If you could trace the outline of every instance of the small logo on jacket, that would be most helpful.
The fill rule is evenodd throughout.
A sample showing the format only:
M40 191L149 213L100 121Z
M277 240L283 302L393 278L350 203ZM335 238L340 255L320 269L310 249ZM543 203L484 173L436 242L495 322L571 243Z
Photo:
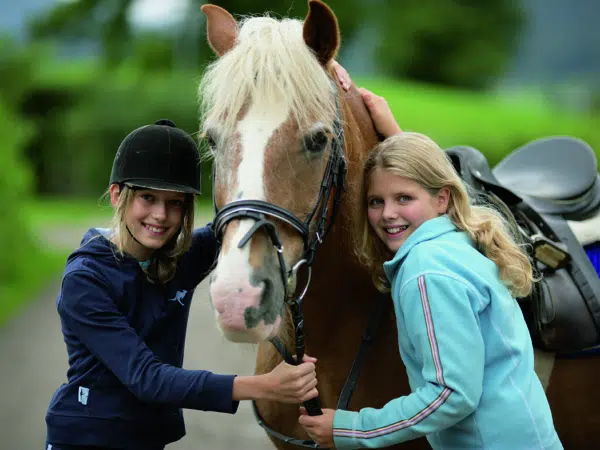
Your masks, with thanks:
M79 388L78 397L78 401L82 404L87 406L89 394L89 389L81 386Z
M183 290L181 291L177 291L174 297L167 300L170 301L175 301L179 303L180 305L184 306L182 300L187 294L187 290Z

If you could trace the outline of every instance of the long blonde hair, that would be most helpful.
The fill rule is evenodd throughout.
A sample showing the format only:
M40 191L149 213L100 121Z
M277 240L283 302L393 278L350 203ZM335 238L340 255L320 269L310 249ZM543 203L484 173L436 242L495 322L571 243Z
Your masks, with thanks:
M526 254L517 242L504 218L490 205L473 205L466 186L455 170L448 156L433 140L421 133L405 132L387 139L376 147L370 154L363 167L363 175L357 221L357 253L360 261L370 269L374 283L380 291L390 290L382 265L384 261L391 259L391 252L377 236L368 223L367 208L367 196L369 179L376 167L417 182L433 196L445 187L449 189L449 200L447 214L457 228L465 232L472 238L480 252L490 259L498 266L500 278L509 289L514 297L525 297L531 292L533 279L533 269Z
M180 232L161 248L155 251L152 256L152 262L146 273L151 281L163 284L172 279L175 273L178 260L191 246L194 221L194 194L185 194L184 209ZM135 195L134 190L124 186L121 190L118 202L115 208L112 220L111 239L117 250L118 256L122 257L127 247L133 242L133 238L127 230L126 219L126 214L132 203Z

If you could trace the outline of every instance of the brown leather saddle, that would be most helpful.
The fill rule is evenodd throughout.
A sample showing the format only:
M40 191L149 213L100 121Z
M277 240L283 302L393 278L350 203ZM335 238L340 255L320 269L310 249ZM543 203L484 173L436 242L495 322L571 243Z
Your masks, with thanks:
M492 170L483 154L475 148L463 146L453 147L446 150L455 168L463 179L476 193L476 201L494 205L500 210L511 225L514 233L526 247L535 272L542 279L535 284L533 293L528 298L518 299L528 324L536 347L560 353L573 353L600 345L600 279L584 250L566 221L581 221L600 214L600 178L598 174L596 156L588 144L581 140L569 137L550 137L531 142L510 153Z

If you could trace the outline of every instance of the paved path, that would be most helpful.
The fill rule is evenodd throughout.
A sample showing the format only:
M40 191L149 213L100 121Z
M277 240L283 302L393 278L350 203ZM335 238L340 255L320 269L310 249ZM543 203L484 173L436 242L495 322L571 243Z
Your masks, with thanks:
M45 439L45 412L51 397L56 388L66 380L67 358L55 305L59 284L58 279L48 287L16 317L0 330L0 405L0 450L42 450ZM190 369L208 369L218 373L252 374L254 365L255 347L231 344L224 339L216 328L213 313L208 303L207 283L202 283L198 288L195 295L189 321L184 367ZM189 450L206 449L223 450L240 449L253 450L273 448L262 429L256 424L248 402L242 402L236 416L185 410L188 435L180 441L169 446L167 450ZM44 237L53 244L75 249L86 227L82 229L64 230L52 230Z

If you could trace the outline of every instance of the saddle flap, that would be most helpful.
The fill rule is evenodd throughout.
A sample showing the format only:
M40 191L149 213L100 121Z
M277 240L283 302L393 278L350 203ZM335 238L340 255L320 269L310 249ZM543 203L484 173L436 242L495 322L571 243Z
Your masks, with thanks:
M542 267L541 271L544 276L531 297L535 326L535 333L545 349L563 353L576 352L600 343L600 280L591 262L571 231L566 221L556 217L539 216L551 228L570 255L569 262L557 270L547 270Z
M537 317L537 334L545 349L561 353L575 352L596 345L599 339L598 331L590 314L586 304L576 285L566 269L561 269L545 277L539 282L542 293L533 306L536 311L533 315Z

